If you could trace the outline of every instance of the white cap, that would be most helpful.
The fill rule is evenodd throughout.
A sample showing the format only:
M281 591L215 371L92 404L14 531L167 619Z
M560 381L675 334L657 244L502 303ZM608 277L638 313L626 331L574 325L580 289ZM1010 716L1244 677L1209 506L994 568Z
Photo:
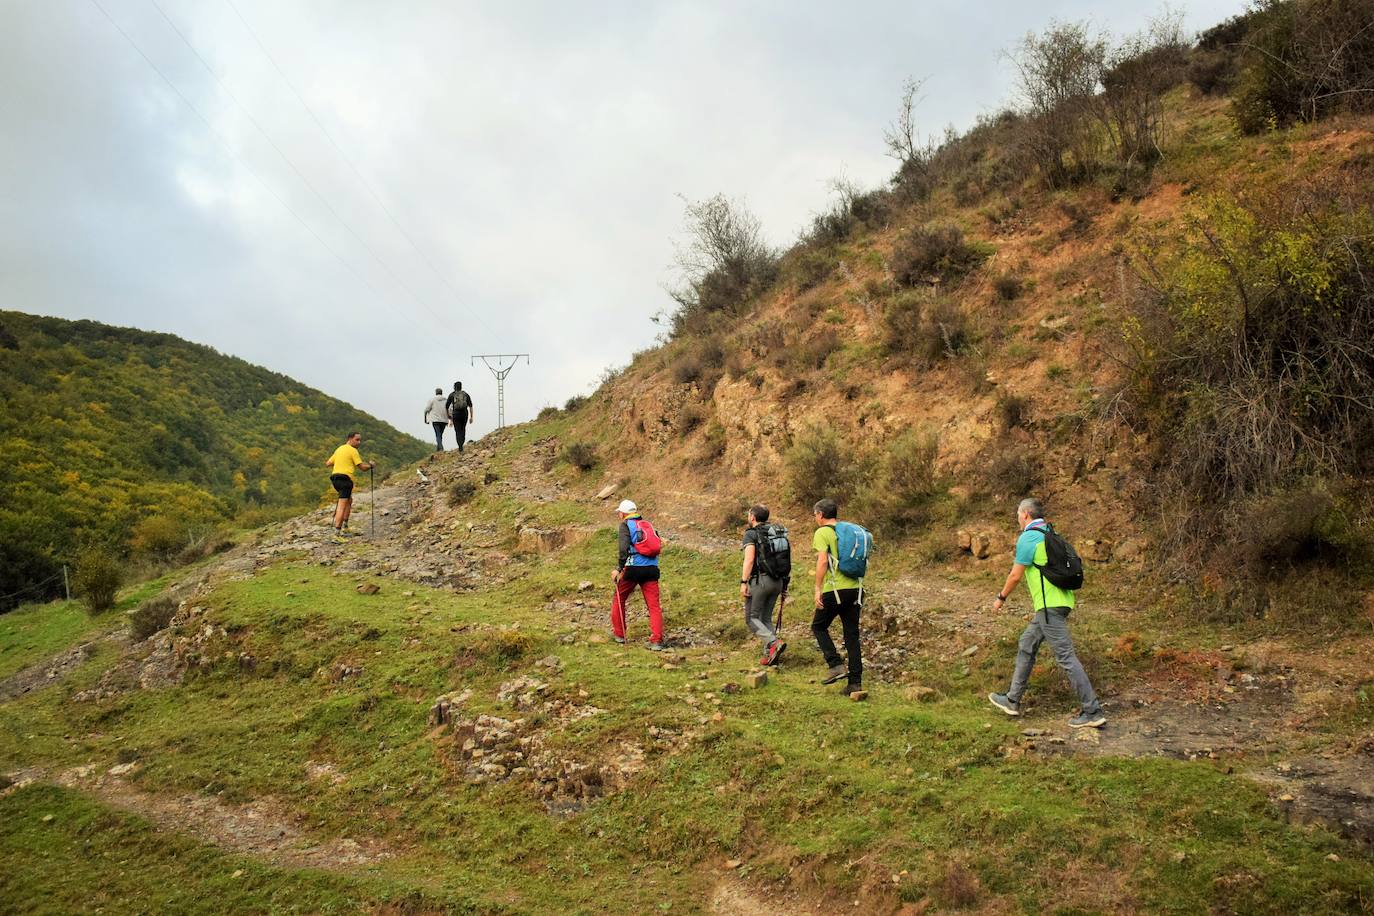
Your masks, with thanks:
M633 514L637 512L637 506L633 501L626 499L619 504L617 511L620 513L629 514Z

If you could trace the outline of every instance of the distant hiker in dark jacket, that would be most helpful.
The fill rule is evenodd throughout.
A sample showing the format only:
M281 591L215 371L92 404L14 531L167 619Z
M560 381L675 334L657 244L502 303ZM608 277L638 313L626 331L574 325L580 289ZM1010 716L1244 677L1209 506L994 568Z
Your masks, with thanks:
M454 428L458 451L463 452L466 439L466 428L467 424L474 421L475 417L472 400L468 394L462 390L462 382L454 382L454 389L449 395L445 403L447 415Z
M1100 727L1107 722L1092 686L1077 656L1067 628L1067 617L1075 605L1074 591L1059 588L1040 570L1047 562L1044 508L1040 500L1028 498L1021 501L1017 510L1017 519L1022 532L1018 538L1013 565L1005 583L994 602L994 610L1001 610L1016 585L1025 577L1035 613L1020 639L1015 666L1008 693L989 693L989 701L1009 716L1020 716L1020 702L1026 689L1037 654L1043 642L1049 641L1058 665L1064 671L1078 695L1081 706L1080 713L1068 721L1072 728Z
M817 502L812 510L817 529L813 538L813 545L817 554L814 582L814 599L815 611L812 624L813 635L829 667L822 680L823 685L848 677L843 693L848 694L862 690L862 662L859 623L862 606L862 582L846 575L838 569L839 546L836 529L838 506L835 500L826 498ZM828 630L837 615L841 620L846 656L842 659Z
M445 428L449 425L447 402L441 388L436 388L434 397L427 402L424 413L425 422L430 423L434 431L436 443L436 451L444 451L443 436Z
M774 606L786 590L787 579L773 576L765 563L770 512L766 506L756 505L748 513L748 528L743 535L743 560L741 574L740 589L744 604L746 625L752 633L764 642L764 652L759 664L766 666L775 664L787 646L774 627ZM790 546L787 572L790 573Z
M614 640L622 645L626 639L626 601L632 594L636 586L640 588L649 612L651 632L650 650L662 652L664 636L659 584L660 572L658 556L642 556L633 546L643 533L639 528L643 520L635 503L627 499L618 504L617 514L620 519L618 545L618 564L614 578L615 592L611 617Z

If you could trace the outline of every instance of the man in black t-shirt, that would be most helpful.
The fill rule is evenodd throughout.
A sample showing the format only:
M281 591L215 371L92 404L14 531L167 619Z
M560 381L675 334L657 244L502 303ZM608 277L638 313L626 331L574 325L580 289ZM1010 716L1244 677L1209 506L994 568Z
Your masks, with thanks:
M458 449L462 454L466 438L466 425L475 419L472 400L468 394L462 390L462 382L455 382L453 390L448 397L445 404L450 420L454 428Z
M744 551L740 588L744 604L746 625L752 633L763 641L765 649L759 664L766 666L775 664L786 647L786 643L779 638L773 623L773 610L777 601L786 589L786 582L770 575L763 562L765 527L770 514L767 506L755 505L748 513L748 528L744 534L742 546Z

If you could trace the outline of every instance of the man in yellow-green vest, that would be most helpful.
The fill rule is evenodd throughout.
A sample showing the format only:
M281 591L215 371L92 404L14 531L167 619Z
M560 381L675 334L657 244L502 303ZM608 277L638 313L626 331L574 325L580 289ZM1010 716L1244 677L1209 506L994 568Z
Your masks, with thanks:
M1049 560L1045 544L1048 529L1043 505L1038 499L1026 498L1018 505L1017 516L1022 532L1018 539L1012 568L1002 589L995 598L994 609L1001 610L1013 589L1024 577L1032 600L1034 615L1021 637L1011 684L1006 694L992 693L987 699L1008 716L1020 716L1020 700L1026 689L1035 660L1042 643L1049 641L1057 663L1069 679L1080 700L1080 713L1068 720L1072 728L1100 727L1107 723L1096 694L1077 656L1067 628L1067 617L1076 604L1073 591L1059 588L1042 571Z

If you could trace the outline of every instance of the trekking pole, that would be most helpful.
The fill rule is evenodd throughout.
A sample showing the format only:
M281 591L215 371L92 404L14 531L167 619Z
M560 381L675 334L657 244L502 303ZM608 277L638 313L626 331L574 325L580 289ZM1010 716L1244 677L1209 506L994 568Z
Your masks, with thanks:
M371 523L371 538L375 540L375 465L371 465L369 469L370 487L369 485L370 501Z
M788 593L787 586L785 585L779 597L778 607L775 624L775 633L780 636L783 618L783 611Z

